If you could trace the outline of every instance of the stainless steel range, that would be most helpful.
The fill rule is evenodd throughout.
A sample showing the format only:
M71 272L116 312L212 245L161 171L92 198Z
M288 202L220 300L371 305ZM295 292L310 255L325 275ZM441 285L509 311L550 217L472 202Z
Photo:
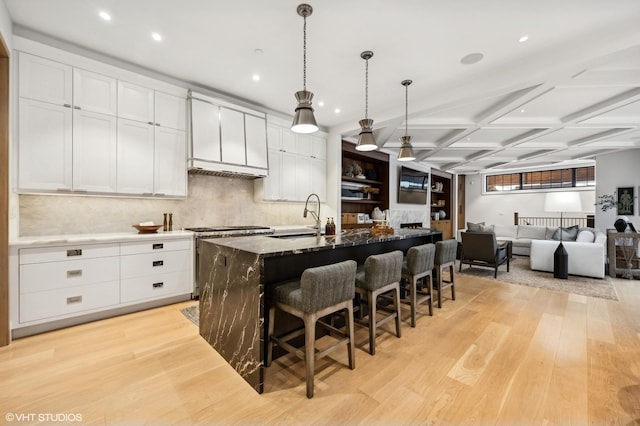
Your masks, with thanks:
M212 227L202 227L184 228L184 230L195 232L195 287L193 293L193 298L199 298L204 285L200 278L199 267L199 258L202 239L232 237L271 234L275 233L272 228L261 226L216 226Z

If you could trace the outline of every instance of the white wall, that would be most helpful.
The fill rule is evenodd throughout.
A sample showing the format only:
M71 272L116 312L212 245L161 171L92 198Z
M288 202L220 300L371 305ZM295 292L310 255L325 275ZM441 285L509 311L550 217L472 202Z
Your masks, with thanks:
M607 194L611 195L616 191L618 187L634 187L636 197L640 194L640 149L636 149L599 156L596 159L596 176L597 180L596 197ZM614 229L613 225L617 217L616 209L611 209L606 212L602 212L600 208L596 207L595 221L597 227L603 230L608 229ZM637 198L635 198L634 215L626 215L634 225L637 230L640 230L640 205Z
M547 217L558 215L555 213L544 212L544 203L546 191L535 192L527 191L508 193L502 193L482 194L483 180L481 174L471 174L466 176L465 197L466 222L484 222L488 224L502 224L506 225L513 224L514 212L518 212L520 216ZM595 189L572 188L571 191L580 191L583 209L587 212L594 212ZM596 171L599 180L601 175L600 170ZM466 227L465 223L460 226Z

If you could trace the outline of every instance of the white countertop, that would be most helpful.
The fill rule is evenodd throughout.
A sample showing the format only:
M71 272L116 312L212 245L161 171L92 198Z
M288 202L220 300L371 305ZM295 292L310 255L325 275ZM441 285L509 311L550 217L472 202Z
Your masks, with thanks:
M18 248L23 247L48 245L63 244L88 243L101 243L117 241L138 241L164 239L184 238L186 236L193 236L194 232L178 230L179 231L161 232L145 234L140 234L134 231L132 232L108 233L84 234L53 235L35 236L25 236L14 239L9 242L9 246Z

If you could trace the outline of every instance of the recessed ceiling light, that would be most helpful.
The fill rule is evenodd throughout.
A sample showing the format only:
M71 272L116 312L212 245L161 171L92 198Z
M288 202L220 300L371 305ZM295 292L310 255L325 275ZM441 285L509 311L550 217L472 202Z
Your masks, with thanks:
M260 81L260 75L256 74L255 73L252 77L253 81Z
M151 35L154 40L159 42L160 41L162 40L162 36L159 33L155 32L153 33L151 34L153 35Z
M103 20L107 21L110 21L112 19L109 13L105 12L106 11L101 11L100 13L99 11L99 15Z
M337 114L338 114L342 111L338 108L337 108L333 111Z
M525 112L525 109L521 109L520 112L523 113Z
M318 104L319 107L322 107L326 104L322 101L319 101Z
M527 41L529 37L526 35L524 35L520 37L518 41L521 43L525 42Z
M476 52L477 53L472 53L465 56L460 60L461 63L467 65L474 64L482 60L484 56L482 53Z
M254 54L259 55L261 55L265 52L261 49L259 48L255 48L257 49L254 49Z

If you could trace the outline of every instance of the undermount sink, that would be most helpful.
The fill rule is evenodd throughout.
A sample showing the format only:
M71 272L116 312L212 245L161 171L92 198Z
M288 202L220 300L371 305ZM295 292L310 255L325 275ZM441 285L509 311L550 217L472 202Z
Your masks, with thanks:
M293 239L304 238L313 237L316 235L312 233L308 233L310 234L297 234L277 235L269 235L270 238L285 239Z

